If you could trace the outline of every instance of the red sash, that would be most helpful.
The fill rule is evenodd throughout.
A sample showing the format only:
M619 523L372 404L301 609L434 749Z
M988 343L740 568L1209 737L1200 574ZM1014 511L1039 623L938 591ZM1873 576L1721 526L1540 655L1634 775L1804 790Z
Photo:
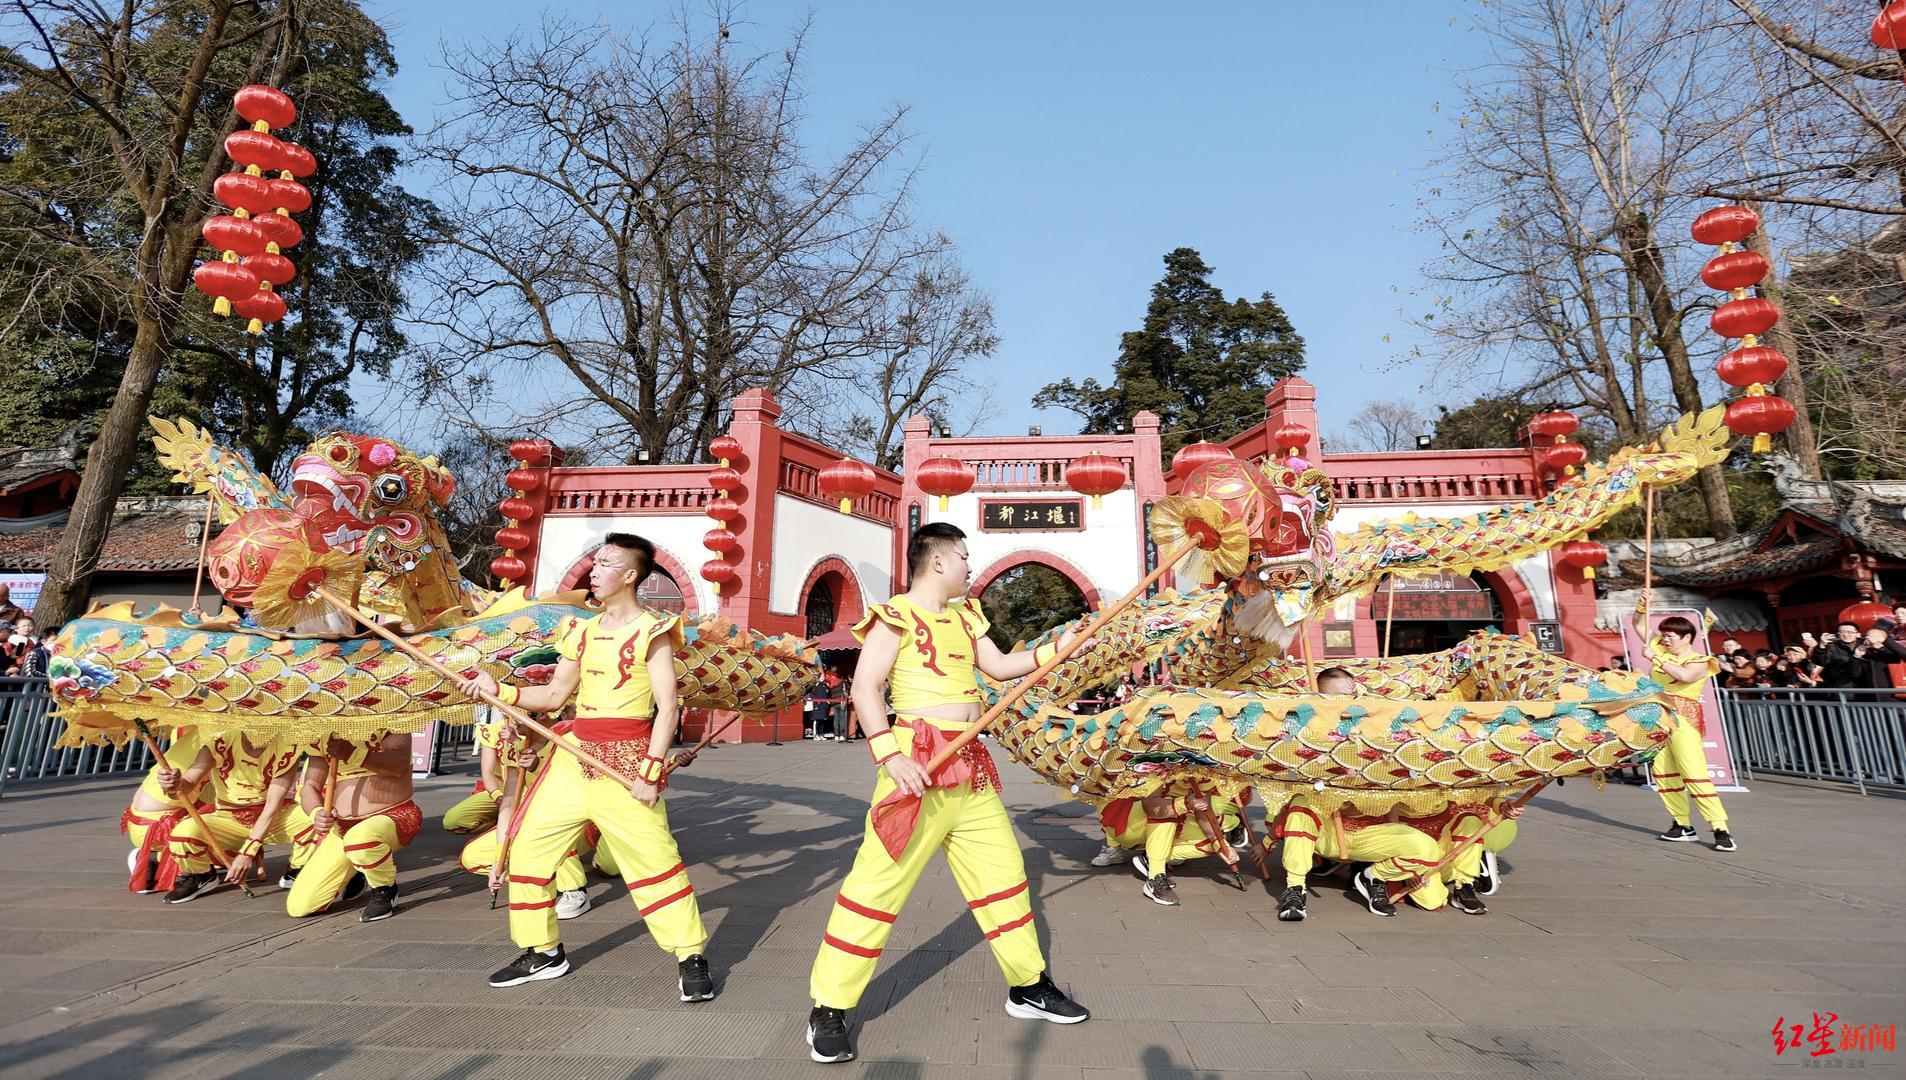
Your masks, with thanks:
M919 796L909 796L896 789L874 806L871 815L875 832L892 858L897 862L908 845L917 822L921 803ZM976 739L970 741L936 773L928 778L929 788L954 788L970 783L975 792L1002 788L996 767L984 746ZM954 738L956 734L943 731L923 719L914 724L899 721L894 725L896 732L910 728L913 734L908 756L924 765Z

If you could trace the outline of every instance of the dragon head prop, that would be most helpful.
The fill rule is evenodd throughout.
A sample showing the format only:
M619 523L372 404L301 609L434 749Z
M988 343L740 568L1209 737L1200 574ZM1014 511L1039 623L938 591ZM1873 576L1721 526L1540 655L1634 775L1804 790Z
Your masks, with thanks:
M1293 625L1302 619L1299 610L1323 583L1337 544L1329 525L1336 509L1331 481L1324 472L1298 459L1268 458L1255 465L1235 460L1216 460L1200 467L1187 478L1182 495L1216 500L1232 520L1241 522L1250 535L1250 556L1242 572L1225 582L1232 592L1256 608L1268 610L1281 605L1291 617L1282 621Z
M432 457L420 457L388 439L335 431L312 443L294 459L290 492L274 505L241 512L208 548L209 569L213 582L230 601L247 607L259 599L260 587L274 582L278 587L310 576L319 581L343 564L358 573L376 572L394 587L399 612L415 627L435 625L447 611L464 606L465 590L437 514L455 492L455 478Z

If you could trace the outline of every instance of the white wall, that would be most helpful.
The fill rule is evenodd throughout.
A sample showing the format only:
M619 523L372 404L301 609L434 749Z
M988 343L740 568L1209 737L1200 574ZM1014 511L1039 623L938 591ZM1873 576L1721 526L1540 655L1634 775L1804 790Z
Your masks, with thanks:
M981 532L979 528L979 499L1047 500L1078 497L1069 491L976 491L950 498L946 512L939 511L937 498L927 498L923 521L948 521L965 531L975 581L1005 555L1032 549L1055 555L1078 569L1099 592L1101 604L1123 595L1143 577L1141 540L1136 515L1136 493L1129 488L1104 496L1100 509L1093 509L1090 498L1084 498L1084 531Z
M1455 517L1473 517L1486 510L1495 510L1512 504L1463 503L1459 504L1385 505L1347 506L1339 509L1333 520L1333 530L1340 533L1353 534L1362 524L1398 520L1405 512L1413 512L1420 518ZM1549 558L1545 552L1517 561L1505 569L1516 574L1531 594L1537 619L1552 620L1558 618L1554 583Z
M711 584L700 577L699 570L714 554L701 545L702 537L717 524L711 519L700 513L684 515L550 515L543 518L535 578L541 591L553 591L560 586L562 576L576 561L599 545L603 536L611 532L628 532L644 537L675 559L686 570L686 579L677 582L685 594L693 593L697 612L705 614L716 610L718 599Z
M781 614L800 614L801 590L814 566L828 556L838 557L852 568L866 606L883 603L890 598L894 536L890 527L783 494L777 494L771 551L772 565L769 593L769 611Z

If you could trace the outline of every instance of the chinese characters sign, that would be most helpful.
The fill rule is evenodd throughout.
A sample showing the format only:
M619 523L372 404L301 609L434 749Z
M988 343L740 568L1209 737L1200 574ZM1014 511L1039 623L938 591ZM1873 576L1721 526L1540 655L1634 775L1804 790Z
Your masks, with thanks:
M1838 1015L1830 1012L1824 1015L1814 1012L1811 1024L1800 1022L1790 1023L1784 1015L1776 1021L1771 1032L1776 1057L1783 1055L1788 1051L1806 1048L1810 1058L1824 1057L1843 1051L1873 1051L1894 1052L1896 1048L1896 1025L1841 1023Z
M1082 500L981 500L981 529L990 532L1023 531L1077 531L1082 529Z

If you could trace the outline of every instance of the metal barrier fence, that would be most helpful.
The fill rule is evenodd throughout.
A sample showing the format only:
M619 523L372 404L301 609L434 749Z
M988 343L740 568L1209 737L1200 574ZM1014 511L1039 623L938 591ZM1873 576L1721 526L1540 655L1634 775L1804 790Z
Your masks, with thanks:
M1900 689L1724 689L1719 691L1728 740L1737 769L1744 779L1760 773L1854 784L1863 795L1871 788L1906 789L1906 701L1899 700Z
M153 762L145 747L135 740L123 748L89 746L80 749L56 748L56 742L65 729L65 722L51 714L52 703L45 678L0 677L0 795L14 784L61 778L84 777L145 772Z

